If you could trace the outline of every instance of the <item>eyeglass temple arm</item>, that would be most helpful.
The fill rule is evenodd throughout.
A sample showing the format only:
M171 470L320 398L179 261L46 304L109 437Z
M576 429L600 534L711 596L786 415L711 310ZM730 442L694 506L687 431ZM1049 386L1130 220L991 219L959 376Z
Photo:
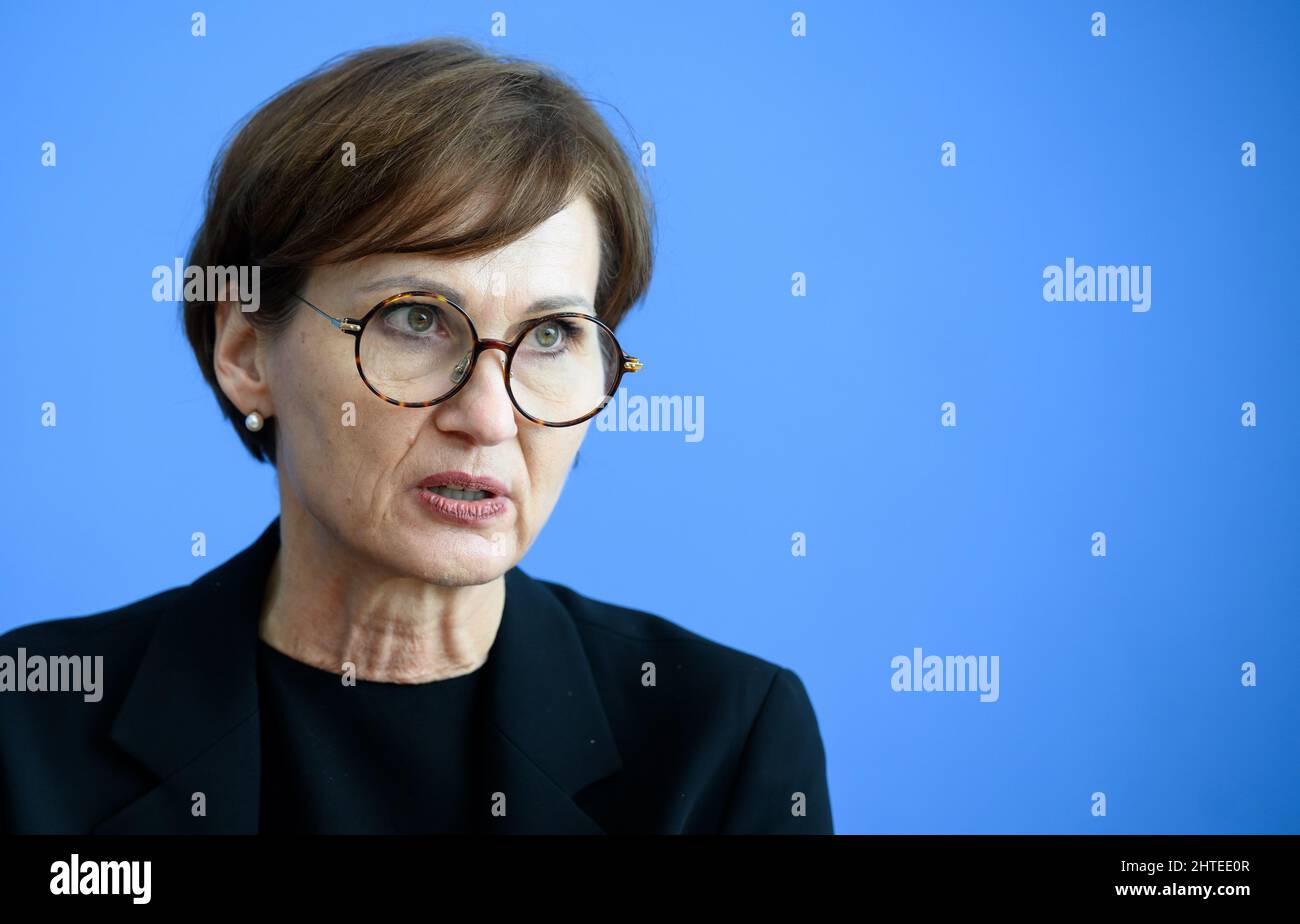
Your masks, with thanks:
M293 293L293 295L318 313L327 320L336 328L345 333L354 333L361 330L361 326L347 318L340 319L334 317L316 306L297 293Z
M624 354L624 358L623 367L626 372L636 372L643 368L644 364L640 359Z

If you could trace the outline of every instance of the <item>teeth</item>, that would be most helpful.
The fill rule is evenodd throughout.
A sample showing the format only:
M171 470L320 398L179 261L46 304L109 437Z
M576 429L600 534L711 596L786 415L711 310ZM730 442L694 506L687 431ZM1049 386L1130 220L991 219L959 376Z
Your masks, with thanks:
M488 496L488 492L482 491L462 490L447 486L438 486L425 489L450 499L469 501L484 499Z

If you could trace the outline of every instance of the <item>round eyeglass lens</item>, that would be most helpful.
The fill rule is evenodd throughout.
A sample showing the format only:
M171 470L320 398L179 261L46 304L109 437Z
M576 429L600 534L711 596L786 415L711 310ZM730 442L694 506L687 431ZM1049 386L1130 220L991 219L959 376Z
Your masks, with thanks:
M525 332L510 364L510 388L520 409L533 418L550 423L563 423L583 418L600 408L607 399L617 377L621 354L614 339L602 325L587 317L561 317L543 320Z
M466 362L473 345L473 334L465 317L453 307L428 296L409 296L382 308L367 323L360 341L360 361L363 374L373 388L389 399L416 404L438 400L453 390L459 383L458 365Z

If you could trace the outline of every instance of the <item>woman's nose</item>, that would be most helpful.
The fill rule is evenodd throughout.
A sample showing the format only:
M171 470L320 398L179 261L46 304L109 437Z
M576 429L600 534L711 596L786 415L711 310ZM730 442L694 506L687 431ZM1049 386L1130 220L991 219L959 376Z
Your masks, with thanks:
M462 432L481 443L493 443L512 438L517 432L516 412L507 388L505 370L506 354L499 349L488 348L483 350L474 363L470 378L454 396L436 407L434 418L440 430Z

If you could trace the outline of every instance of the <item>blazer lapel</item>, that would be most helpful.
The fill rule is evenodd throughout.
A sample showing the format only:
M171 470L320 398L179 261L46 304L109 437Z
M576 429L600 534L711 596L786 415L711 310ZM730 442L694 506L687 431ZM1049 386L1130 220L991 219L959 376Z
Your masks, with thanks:
M265 584L280 544L278 517L252 545L176 594L159 622L111 730L112 741L155 774L161 782L92 829L93 833L258 833L261 761L257 676L258 624ZM485 666L484 761L478 788L482 800L481 830L492 833L604 833L579 806L574 797L586 786L621 769L621 761L581 639L570 616L551 590L516 567L506 573L506 602L500 626ZM194 815L195 795L202 794L206 814Z
M490 808L484 830L490 833L604 833L603 829L579 807L574 798L584 787L621 769L622 764L591 668L572 618L548 588L516 567L506 573L506 600L501 624L485 667L488 691L485 777L480 791Z
M279 518L275 519L252 545L182 590L163 613L110 733L113 741L159 777L159 785L92 829L94 833L257 833L260 789L260 732L256 677L258 625L265 583L279 545ZM202 793L205 814L195 815L196 795Z

